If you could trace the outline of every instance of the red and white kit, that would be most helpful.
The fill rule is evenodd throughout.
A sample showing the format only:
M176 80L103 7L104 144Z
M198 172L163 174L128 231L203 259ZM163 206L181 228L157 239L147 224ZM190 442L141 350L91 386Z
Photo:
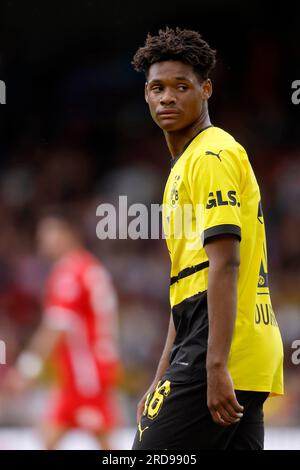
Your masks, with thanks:
M54 360L58 375L58 386L52 396L48 419L61 425L84 428L97 432L114 428L121 423L121 413L113 389L118 379L120 371L120 363L118 347L117 297L108 273L100 261L83 249L69 254L62 258L54 267L47 282L45 300L45 321L52 327L64 332L63 338L54 354Z

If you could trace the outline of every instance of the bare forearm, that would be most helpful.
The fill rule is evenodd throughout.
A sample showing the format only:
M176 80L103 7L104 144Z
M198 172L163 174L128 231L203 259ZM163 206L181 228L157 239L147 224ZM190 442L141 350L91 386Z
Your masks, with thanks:
M243 408L238 402L234 390L234 384L228 369L228 359L235 326L237 302L237 284L240 259L239 240L229 235L223 235L212 239L206 244L206 250L209 260L208 285L208 309L209 331L206 366L207 370L207 404L214 422L219 425L226 426L236 423L242 418Z
M166 353L168 352L164 350L160 359L156 372L155 377L153 382L159 382L159 381L162 377L169 366L169 354Z
M43 367L45 361L51 353L58 341L61 335L61 332L52 329L43 324L42 324L35 333L27 346L18 357L15 365L18 372L28 383L34 381L39 375Z
M164 374L170 364L169 363L169 358L171 350L173 346L176 334L176 333L173 321L172 314L171 314L168 331L166 342L159 362L155 376L153 383L154 382L158 382Z
M58 330L55 330L42 323L37 330L25 348L18 357L16 363L16 367L23 376L29 379L35 379L39 374L43 367L45 361L50 355L56 346L62 336L62 332Z
M52 352L59 340L62 334L60 331L49 328L46 325L42 324L35 333L32 338L26 349L31 351L39 355L41 359L46 360Z
M208 370L214 367L226 367L227 365L235 324L237 300L237 288L238 264L230 262L223 265L210 266L209 270L208 287L208 301L209 331L207 357L207 368Z

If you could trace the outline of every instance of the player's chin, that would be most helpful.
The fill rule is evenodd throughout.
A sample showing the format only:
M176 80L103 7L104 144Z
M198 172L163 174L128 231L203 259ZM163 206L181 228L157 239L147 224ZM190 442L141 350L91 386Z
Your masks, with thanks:
M182 129L184 126L180 120L172 119L164 118L166 119L160 119L158 122L159 127L164 131L170 132L172 131L176 131Z

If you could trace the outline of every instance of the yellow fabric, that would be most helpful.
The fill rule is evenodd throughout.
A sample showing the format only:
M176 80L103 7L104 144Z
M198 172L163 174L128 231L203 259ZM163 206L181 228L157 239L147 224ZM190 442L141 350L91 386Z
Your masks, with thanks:
M203 242L207 237L222 233L231 233L241 237L240 248L240 263L238 283L238 300L235 330L229 358L229 368L235 389L255 391L268 391L272 394L283 394L283 350L281 336L271 304L268 282L265 229L260 201L260 191L253 171L244 148L228 133L217 127L210 127L197 135L174 164L169 176L164 193L163 223L166 240L171 259L171 277L175 277L183 270L208 261ZM208 266L197 272L174 282L170 288L170 302L172 307L200 292L206 291L208 286Z

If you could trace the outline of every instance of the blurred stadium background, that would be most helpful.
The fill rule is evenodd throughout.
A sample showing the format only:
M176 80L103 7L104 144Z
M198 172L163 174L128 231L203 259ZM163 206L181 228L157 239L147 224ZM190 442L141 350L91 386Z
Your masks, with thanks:
M40 320L43 286L48 267L35 251L34 227L38 214L50 204L75 206L80 214L88 247L101 259L111 272L119 294L122 354L125 373L120 393L127 426L115 435L116 448L129 448L134 428L136 403L151 382L164 342L169 315L168 296L169 261L163 240L98 240L96 236L96 207L103 202L117 203L119 195L128 195L128 202L161 203L164 183L169 170L169 155L161 133L151 121L143 100L143 78L132 70L130 63L136 48L144 42L145 34L166 25L196 28L218 50L219 62L214 78L214 93L209 105L212 122L232 133L246 147L261 187L269 250L269 268L273 305L285 341L285 398L269 400L266 409L267 434L266 448L300 448L300 368L291 362L291 343L300 337L300 109L291 102L291 82L300 78L300 36L296 8L293 1L278 10L264 2L212 1L204 3L192 1L154 2L141 5L113 0L108 3L93 0L50 2L2 0L0 19L0 77L7 85L7 104L0 109L0 339L6 342L7 364L12 363ZM37 387L23 396L0 405L0 448L39 448L34 428L43 406L52 371L46 371ZM79 437L75 432L65 442L65 448L93 448L93 442ZM7 366L0 365L0 378Z

